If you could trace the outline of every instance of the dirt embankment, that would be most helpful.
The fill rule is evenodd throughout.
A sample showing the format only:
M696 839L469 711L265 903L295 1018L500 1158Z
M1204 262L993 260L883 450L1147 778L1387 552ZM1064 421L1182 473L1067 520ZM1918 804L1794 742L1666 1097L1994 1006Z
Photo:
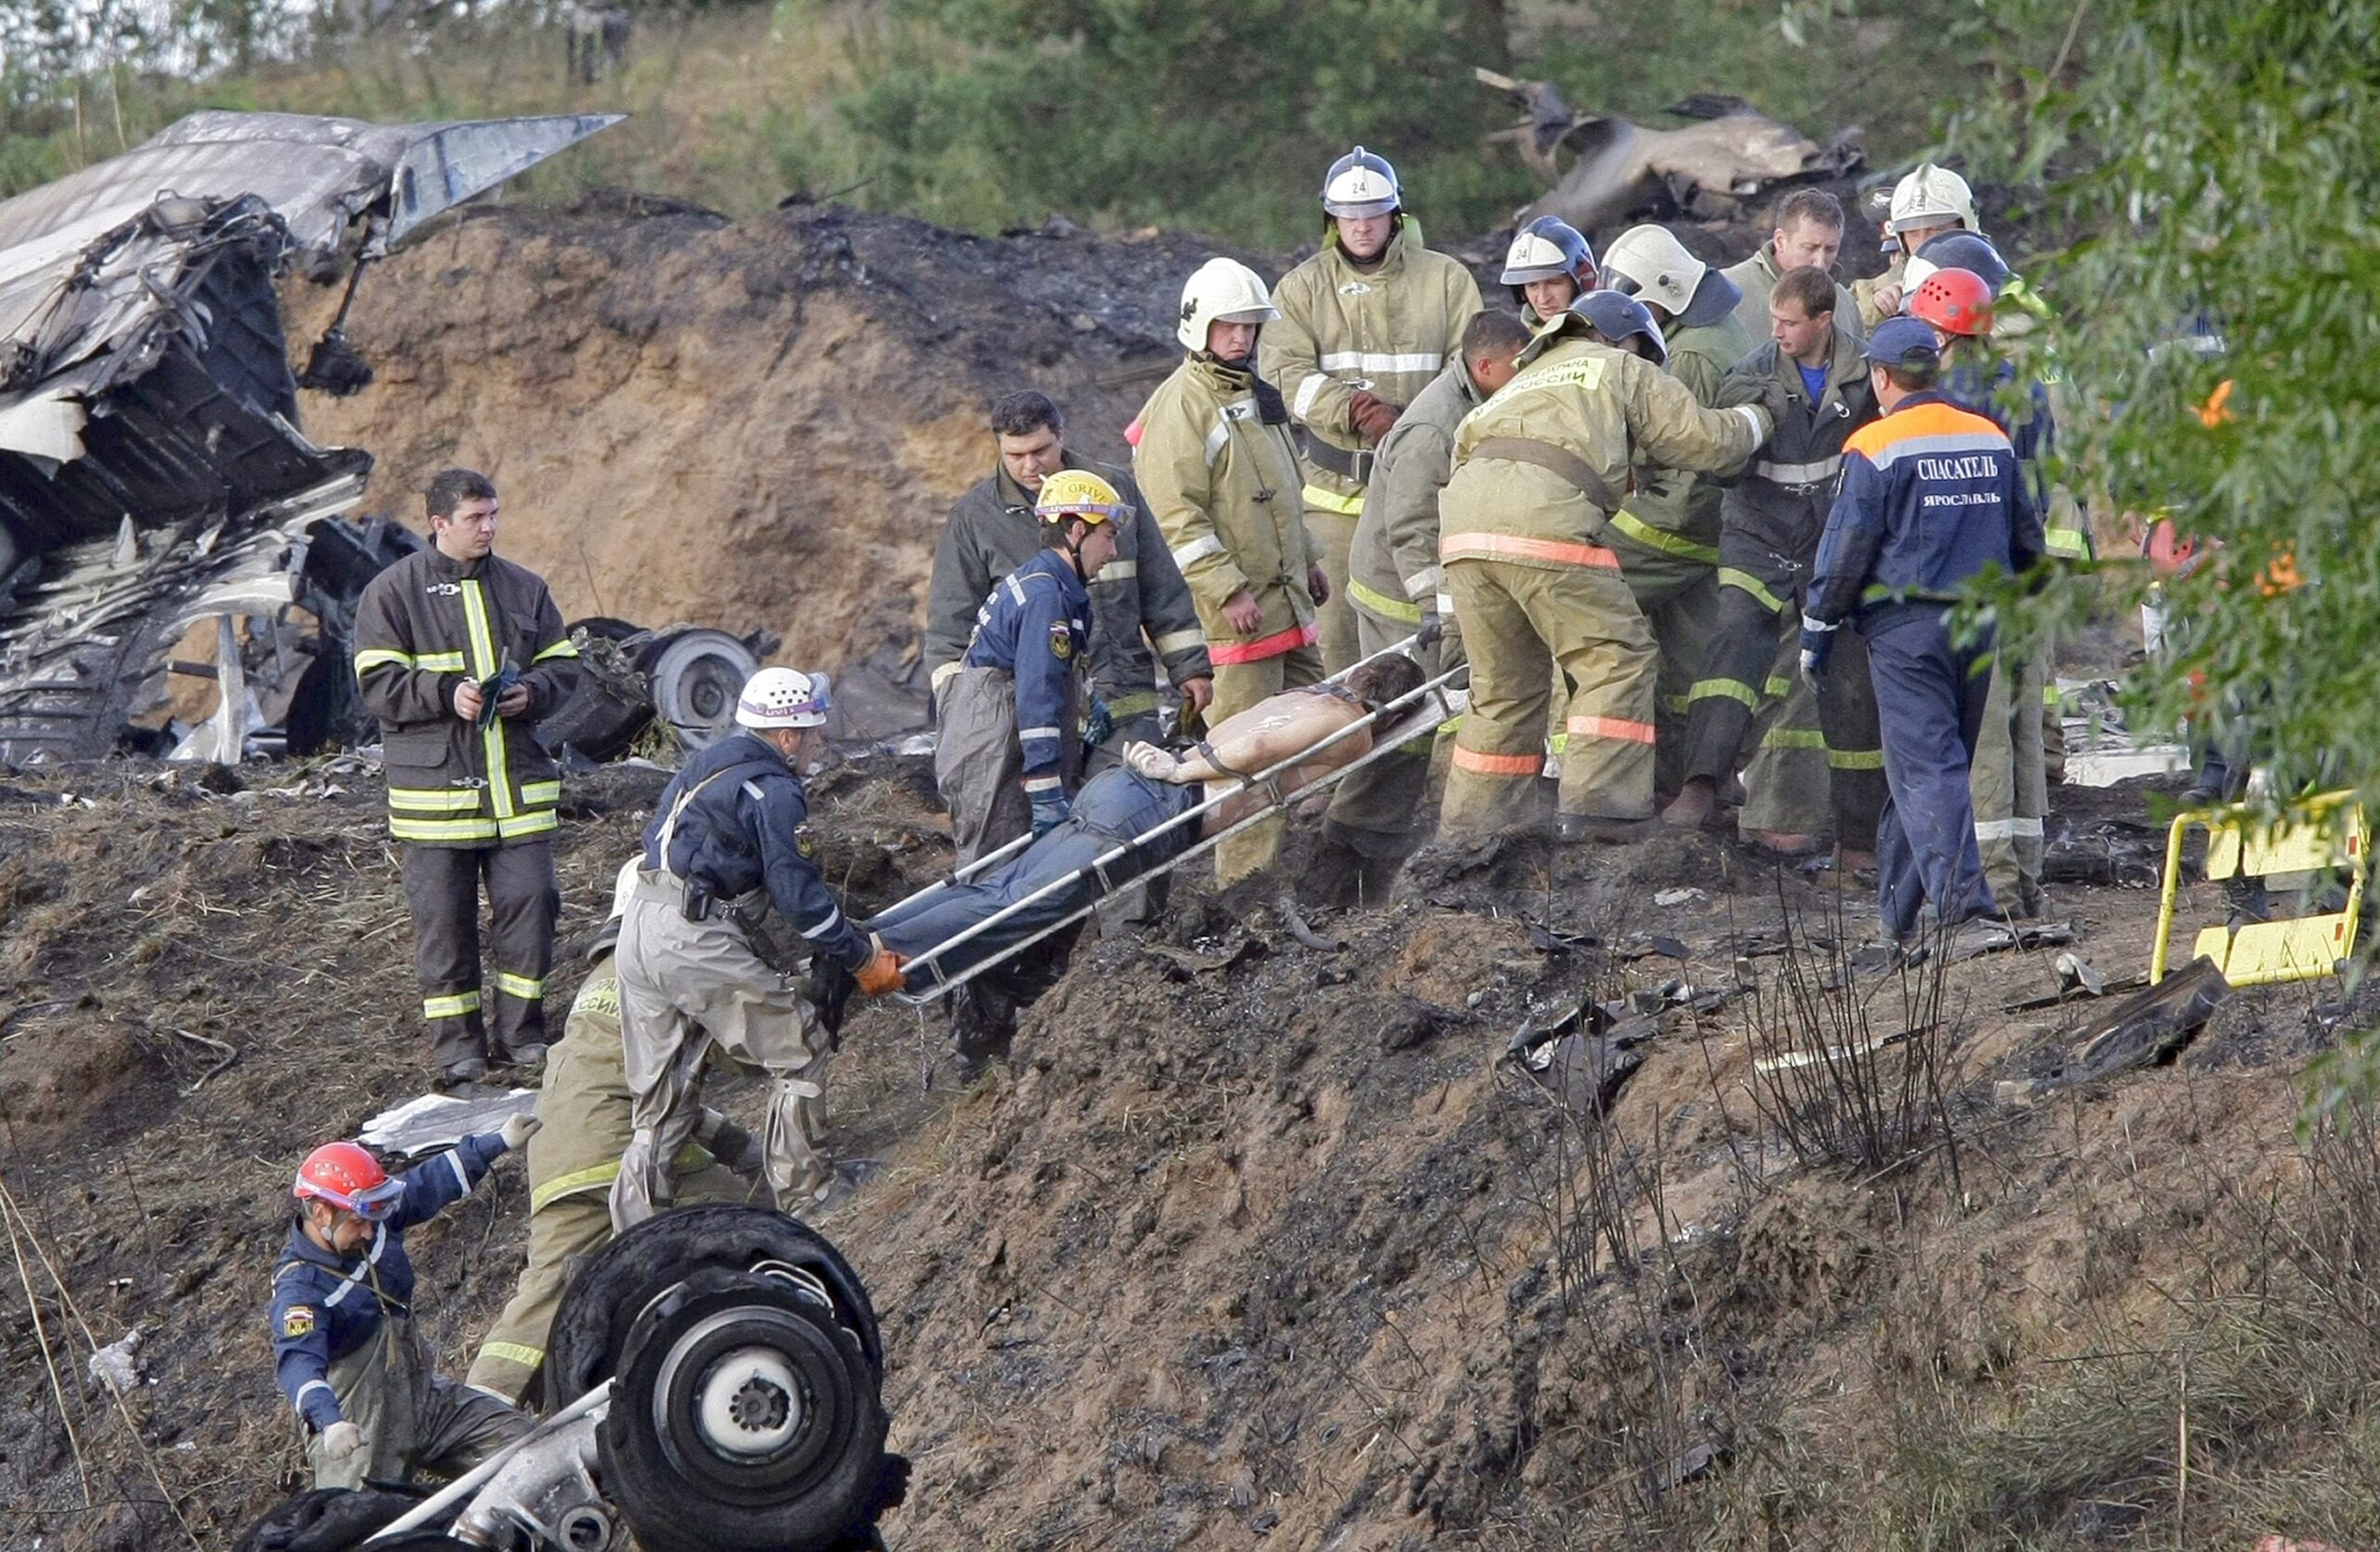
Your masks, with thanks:
M1025 1021L1013 1066L964 1091L932 1067L939 1021L872 1007L855 1018L830 1088L838 1146L888 1167L824 1227L862 1268L885 1320L896 1444L919 1458L912 1500L887 1526L894 1546L1185 1548L1616 1545L1890 1545L1938 1515L1950 1545L2089 1545L2091 1525L2167 1524L2175 1396L2192 1396L2199 1481L2301 1481L2346 1425L2313 1376L2259 1392L2200 1318L2293 1288L2307 1159L2288 1139L2298 1068L2342 1017L2322 988L2238 996L2179 1061L2030 1107L2002 1097L2080 1013L2002 1014L2001 1002L2052 985L2046 953L1976 961L1947 978L1940 1071L1955 1125L1893 1168L1824 1163L1797 1154L1752 1059L1795 1028L1780 928L1856 943L1873 929L1823 881L1774 873L1702 837L1669 838L1632 851L1427 856L1395 901L1315 921L1338 948L1301 946L1264 891L1218 900L1188 882L1158 928L1091 945ZM180 1541L159 1481L208 1552L276 1495L296 1459L258 1317L294 1160L425 1081L402 901L369 779L234 794L130 764L24 780L0 793L0 1109L27 1277L0 1261L1 1544L147 1552ZM415 1242L441 1360L458 1373L520 1265L526 1203L513 1168ZM1603 1116L1556 1105L1499 1061L1511 1032L1586 995L1647 995L1635 1070ZM856 902L879 901L935 864L914 772L879 768L829 784L817 807L837 881ZM574 785L562 848L569 934L583 928L654 789L652 775L615 770ZM2146 890L2063 891L2101 967L2120 975L2145 958ZM78 1313L99 1343L145 1331L131 1427L84 1374ZM1908 1028L1907 982L1861 982L1875 1034ZM2190 1510L2210 1534L2276 1501L2238 1492ZM2355 1522L2337 1506L2294 1527L2343 1538ZM2107 1378L2109 1413L2082 1411L2078 1377ZM1653 996L1671 982L1726 995L1687 1004ZM70 1441L41 1348L55 1355ZM1682 877L1701 893L1655 904Z
M680 618L782 634L786 660L836 667L914 641L933 544L950 501L992 467L985 411L1002 391L1038 387L1060 402L1086 455L1122 459L1121 431L1172 361L1171 319L1183 277L1214 250L1189 237L1110 238L1074 233L982 239L837 207L801 207L736 222L660 203L621 198L572 214L485 208L369 269L347 328L378 379L351 400L305 396L310 436L369 448L378 461L365 504L419 524L418 491L436 470L458 463L492 473L506 497L502 550L548 577L567 616L606 614L656 625ZM290 282L290 338L301 352L335 311L339 289Z

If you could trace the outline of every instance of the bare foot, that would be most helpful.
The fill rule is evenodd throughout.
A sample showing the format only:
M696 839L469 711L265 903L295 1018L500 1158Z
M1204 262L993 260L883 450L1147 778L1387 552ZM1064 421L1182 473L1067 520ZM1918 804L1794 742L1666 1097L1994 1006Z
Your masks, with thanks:
M1679 793L1660 814L1661 823L1666 826L1687 829L1699 828L1709 820L1714 809L1714 785L1708 777L1692 777L1686 781Z

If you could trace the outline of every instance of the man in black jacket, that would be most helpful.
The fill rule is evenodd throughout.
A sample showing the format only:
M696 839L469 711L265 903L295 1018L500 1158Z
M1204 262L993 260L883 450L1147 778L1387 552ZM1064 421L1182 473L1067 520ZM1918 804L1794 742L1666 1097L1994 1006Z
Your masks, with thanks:
M404 845L403 877L433 1056L449 1082L484 1078L490 1058L534 1068L544 1056L543 990L552 955L559 895L551 847L560 793L560 770L535 737L534 728L575 685L578 653L541 577L492 553L500 505L493 483L479 472L455 468L434 477L425 496L431 546L390 566L369 583L357 607L353 665L364 705L380 720L391 837ZM494 919L495 1016L492 1041L485 1026L478 923L483 880Z

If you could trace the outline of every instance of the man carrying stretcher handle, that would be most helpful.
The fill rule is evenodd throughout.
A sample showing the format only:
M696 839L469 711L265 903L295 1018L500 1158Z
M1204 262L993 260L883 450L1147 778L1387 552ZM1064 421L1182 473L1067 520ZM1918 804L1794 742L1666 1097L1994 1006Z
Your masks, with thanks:
M1195 748L1177 755L1143 742L1127 746L1124 766L1096 776L1078 792L1068 817L1012 860L973 882L956 884L900 905L864 923L890 950L911 961L1063 878L1075 881L906 975L906 988L918 993L999 954L1090 903L1100 885L1083 870L1118 845L1138 842L1104 871L1117 884L1190 848L1274 800L1265 789L1250 789L1205 815L1197 826L1183 824L1153 837L1149 833L1206 801L1205 782L1254 776L1419 688L1424 678L1414 659L1393 653L1353 670L1344 684L1319 684L1281 692L1226 719ZM1359 758L1373 746L1368 727L1334 741L1276 778L1281 797Z

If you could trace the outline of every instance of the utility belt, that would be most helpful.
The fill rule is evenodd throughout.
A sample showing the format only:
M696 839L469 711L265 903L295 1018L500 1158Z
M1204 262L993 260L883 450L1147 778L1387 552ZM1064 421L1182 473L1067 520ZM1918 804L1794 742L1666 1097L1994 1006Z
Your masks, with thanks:
M1374 450L1351 450L1338 447L1301 427L1298 431L1299 448L1307 460L1318 468L1359 485L1368 485L1377 456Z
M812 957L806 942L794 933L772 906L764 890L757 889L734 895L723 895L706 878L683 879L663 870L641 874L667 897L674 897L681 917L692 923L722 922L738 929L753 954L773 971L788 975L807 974Z

